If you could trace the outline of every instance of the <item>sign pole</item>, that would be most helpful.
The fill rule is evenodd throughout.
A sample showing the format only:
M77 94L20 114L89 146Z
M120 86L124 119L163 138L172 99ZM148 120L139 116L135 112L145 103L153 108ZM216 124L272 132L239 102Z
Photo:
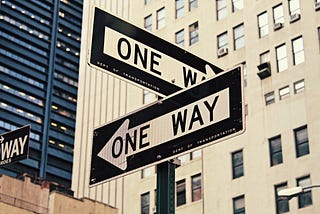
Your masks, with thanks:
M156 204L157 214L174 214L175 212L175 190L174 192L175 186L175 163L169 162L171 161L167 161L157 165L157 191Z

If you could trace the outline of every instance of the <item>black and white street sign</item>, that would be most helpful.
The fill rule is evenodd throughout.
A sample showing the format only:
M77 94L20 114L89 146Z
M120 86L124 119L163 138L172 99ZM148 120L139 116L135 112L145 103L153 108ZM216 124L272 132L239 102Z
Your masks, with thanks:
M220 140L239 134L244 131L244 104L242 88L242 67L237 67L231 70L222 73L213 78L209 79L187 89L184 89L174 94L107 124L100 127L94 130L92 155L91 166L90 185L96 184L126 173L131 172L144 166L155 164L161 161L167 160L187 151L196 149L215 143Z
M178 91L181 89L197 83L204 79L215 75L223 71L223 70L212 64L188 52L183 49L160 38L147 31L137 27L106 12L96 7L94 9L94 18L90 60L89 64L144 88L152 91L157 94L166 96Z
M0 166L16 162L16 161L28 158L29 144L30 129L30 125L28 125L10 132L5 133L0 135Z

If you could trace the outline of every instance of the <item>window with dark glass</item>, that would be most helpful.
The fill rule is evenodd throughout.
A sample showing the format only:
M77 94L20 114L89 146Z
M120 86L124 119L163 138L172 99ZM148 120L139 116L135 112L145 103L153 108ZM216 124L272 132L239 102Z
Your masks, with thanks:
M149 192L142 194L141 197L141 214L149 214L150 200L150 196Z
M190 25L189 26L189 44L192 45L198 42L199 40L199 29L198 22L196 22Z
M289 212L289 201L288 199L283 197L279 197L278 194L279 191L287 188L287 184L286 182L284 183L280 183L282 184L275 185L274 190L275 188L275 194L276 208L276 212L277 214L281 214L284 213Z
M294 130L295 141L296 151L296 157L300 157L309 154L309 142L308 137L307 126L303 126L303 127L298 128Z
M270 92L264 95L265 97L265 104L267 105L271 105L269 104L275 103L275 98L274 91L273 91L271 92Z
M232 154L232 167L233 179L239 178L240 177L244 175L243 160L243 152L244 151L240 150L233 153Z
M282 163L283 162L282 153L281 137L280 135L269 139L269 143L270 157L270 162L271 166L277 165Z
M192 198L192 202L195 201L200 200L202 197L201 174L198 174L191 177L191 182Z
M259 33L259 37L261 38L269 34L268 16L267 12L264 12L259 15L258 16L258 23Z
M240 196L239 196L235 198L233 198L233 214L245 214L245 199L244 195Z
M176 183L177 205L178 206L180 206L186 204L186 184L185 179L181 180L176 182Z
M175 13L176 18L178 18L182 17L185 13L184 4L184 0L175 0L175 9L176 15Z
M312 194L311 187L310 189L306 189L301 193L298 196L298 207L301 208L303 208L312 205ZM304 176L306 177L298 178L297 181L297 186L301 186L302 188L306 187L311 186L311 181L310 176Z

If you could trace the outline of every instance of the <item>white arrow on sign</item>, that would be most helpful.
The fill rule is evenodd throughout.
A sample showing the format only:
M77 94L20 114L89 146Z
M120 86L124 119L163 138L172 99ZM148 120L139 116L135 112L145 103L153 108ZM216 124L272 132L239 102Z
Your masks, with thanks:
M2 136L0 136L0 144L4 141L4 137Z
M229 88L226 88L216 93L215 93L168 113L132 128L129 129L130 119L126 119L101 150L98 154L98 156L122 170L127 169L127 157L151 148L161 144L193 132L223 120L230 117L229 100Z

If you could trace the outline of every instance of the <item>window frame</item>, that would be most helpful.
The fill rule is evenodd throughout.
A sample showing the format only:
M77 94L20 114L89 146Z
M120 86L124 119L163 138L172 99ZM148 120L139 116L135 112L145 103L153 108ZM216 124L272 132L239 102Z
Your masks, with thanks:
M176 206L178 207L186 204L186 179L182 179L176 182ZM182 201L178 200L181 199L182 199Z
M303 192L298 195L298 207L299 209L310 206L313 204L312 195L312 191L310 187L309 189L305 189ZM297 178L297 186L306 187L311 185L311 180L310 175L306 175L308 176L302 176L304 177ZM307 200L307 204L306 202Z
M243 176L244 176L244 169L243 154L243 150L241 149L239 150L238 150L234 152L232 152L232 178L235 179L239 178ZM241 161L239 158L239 163L236 162L238 162L237 159L236 155L239 155L237 154L241 154ZM237 171L237 169L241 169L240 174L239 171Z
M277 72L279 73L284 71L288 69L288 56L286 43L284 43L276 47L276 56L277 68ZM285 51L285 55L282 56L282 53L280 56L280 52L283 51ZM281 66L284 61L285 63L285 65L282 69L282 65L281 67L281 71L280 68L280 64ZM280 50L280 48L285 48L282 50Z
M245 214L245 196L243 195L239 195L241 196L234 197L233 200L233 214ZM237 202L241 202L239 203L244 205L243 206L238 208L237 206Z
M183 29L180 30L175 33L175 43L180 46L184 47L185 43L185 30ZM177 40L180 38L182 38L181 40ZM181 34L183 35L180 35Z
M197 21L192 24L190 24L188 30L189 28L189 44L190 46L196 44L199 40L199 25L198 21Z
M149 214L150 212L150 192L146 192L140 195L140 208L141 214ZM146 204L143 203L146 202ZM146 198L143 197L148 197ZM148 201L145 201L146 200Z
M258 20L258 26L259 34L259 38L262 38L268 35L269 34L269 30L268 15L267 11L263 11L265 12L260 13L257 18ZM266 15L266 23L263 22L263 20L261 20L263 15ZM263 33L264 31L262 30L266 29L265 32L265 33Z
M202 199L202 174L200 173L192 176L191 177L191 198L192 202L194 202ZM199 181L199 185L198 183ZM197 196L199 197L196 197Z
M184 16L185 15L185 11L184 0L175 0L175 18L178 19Z
M147 15L149 16L144 17L144 28L147 30L152 31L152 14ZM151 22L150 23L150 24L147 23Z
M310 154L309 140L308 133L307 125L306 125L299 127L293 130L294 132L294 136L296 152L296 156L297 158ZM306 136L307 136L305 140L301 141L302 140L298 140L298 132L302 131L305 130L306 132ZM306 149L306 151L303 150Z
M279 23L284 24L284 11L283 4L281 3L277 5L272 8L273 14L273 18L274 24L275 24ZM280 13L279 15L277 14Z
M156 11L157 17L157 30L164 28L166 24L165 19L165 7L163 7L161 8Z
M227 14L227 0L216 0L216 16L217 20L221 20L225 18L226 18ZM220 2L224 3L221 7L218 2Z
M303 42L303 38L302 35L291 40L292 48L293 60L293 64L296 65L300 64L304 62L305 62L304 46ZM297 46L302 46L302 49L301 47L297 49ZM297 44L300 43L302 44ZM301 60L296 60L299 59ZM299 56L301 57L298 57Z
M234 46L234 50L238 50L244 47L245 47L245 34L244 23L242 23L238 25L233 28L233 38ZM238 29L240 33L237 32ZM238 34L240 35L237 35Z
M287 188L287 182L283 182L283 183L275 185L274 187L275 193L276 212L278 214L279 214L291 211L290 210L289 201L289 199L283 197L279 197L278 194L279 191ZM281 211L280 209L281 207Z

